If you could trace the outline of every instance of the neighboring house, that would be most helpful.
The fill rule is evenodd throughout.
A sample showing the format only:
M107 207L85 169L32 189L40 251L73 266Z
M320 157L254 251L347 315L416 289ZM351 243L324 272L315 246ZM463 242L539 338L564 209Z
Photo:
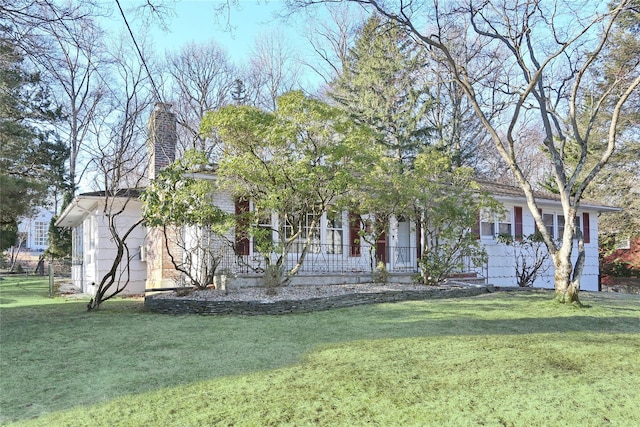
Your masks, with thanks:
M48 238L48 233L51 220L54 216L53 212L42 207L38 207L30 217L21 218L18 224L18 239L23 250L32 251L43 251L47 249L49 245Z
M608 273L612 276L628 276L637 275L640 271L640 237L636 237L632 239L628 237L616 238L616 243L615 250L603 256L602 261L604 273Z
M300 271L291 283L343 283L368 281L378 262L384 263L392 278L408 280L418 271L421 236L413 223L392 218L384 237L371 245L359 236L362 219L348 212L325 212L322 217L319 228L312 238L312 244ZM536 228L522 191L516 187L483 182L484 189L505 206L506 215L502 217L479 217L478 237L488 256L488 264L479 266L467 265L462 273L475 275L488 283L498 286L516 286L513 247L499 241L498 235L525 236L535 233ZM61 215L57 225L74 228L74 252L73 279L77 286L89 293L95 290L94 286L110 266L113 248L102 211L104 198L94 193L79 195ZM129 248L140 248L140 254L131 261L132 276L128 288L128 293L142 293L146 290L175 287L180 280L170 260L166 249L167 243L159 230L139 227L129 241ZM236 230L226 237L235 243L235 247L228 247L218 268L234 275L238 286L257 283L264 266L263 258L255 249L255 241L242 230ZM175 117L166 104L157 104L149 124L150 179L156 178L158 170L173 162L175 155ZM599 265L598 260L598 213L618 209L584 201L576 218L584 237L586 256L581 288L585 290L598 290ZM564 225L560 200L552 196L539 195L537 199L546 226L556 239L561 236ZM214 196L214 203L226 212L235 213L253 210L251 201L237 200L230 194L219 193ZM127 208L127 215L121 219L123 228L141 217L141 202L133 199ZM554 288L552 261L547 259L548 267L535 281L535 287ZM266 217L260 226L266 229L275 227L278 217ZM299 250L294 247L288 258L289 263L298 262ZM272 233L271 238L276 239L277 235Z

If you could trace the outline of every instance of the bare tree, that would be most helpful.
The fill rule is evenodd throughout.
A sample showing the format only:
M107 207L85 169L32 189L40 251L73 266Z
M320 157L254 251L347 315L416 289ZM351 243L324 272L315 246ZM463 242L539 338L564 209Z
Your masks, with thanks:
M244 79L247 90L247 103L271 111L275 111L277 107L277 99L280 95L298 88L300 84L301 70L301 64L295 53L295 49L288 43L285 34L280 31L275 30L263 34L256 40L249 59L249 65L245 73Z
M341 73L349 52L356 40L359 31L366 21L366 14L360 9L356 9L348 4L342 4L338 6L326 8L326 14L315 14L308 16L307 27L305 31L306 37L316 55L320 58L320 62L303 59L304 65L310 68L328 84L335 80Z
M562 302L579 302L580 281L584 263L584 243L579 239L577 261L572 263L573 238L582 236L574 221L584 192L608 161L616 146L620 114L627 100L640 84L640 65L637 58L616 70L615 78L598 81L598 94L592 98L590 89L596 84L597 74L593 71L602 65L598 61L611 41L611 33L621 12L633 5L629 0L617 1L608 11L594 3L572 3L530 0L515 3L503 1L427 2L422 1L386 2L375 0L356 0L406 27L431 50L436 58L446 64L451 77L464 92L494 143L495 148L507 164L526 196L528 206L540 230L555 267L555 286L557 299ZM545 134L539 145L552 159L552 175L562 203L566 223L561 243L557 243L545 229L533 189L516 156L516 142L525 120L534 118ZM473 32L475 53L471 59L457 57L451 48L459 35L449 30L461 26ZM593 128L604 115L608 132L604 142L592 136ZM489 71L471 64L488 61L501 64ZM566 163L569 149L577 153L576 162ZM293 3L306 5L316 2L301 0ZM493 117L497 104L503 113ZM594 162L586 162L592 156L596 158Z
M61 29L55 22L48 22L41 28L46 37L47 43L34 60L47 76L51 84L56 102L62 110L63 118L58 130L70 149L69 168L69 181L73 192L83 173L78 171L80 154L89 137L92 122L97 118L99 107L105 96L106 84L99 72L105 72L108 66L103 45L104 35L99 27L88 17L64 25Z
M231 102L231 91L238 76L238 72L230 60L227 51L212 40L206 43L198 44L192 43L186 45L177 52L171 52L167 54L167 68L171 78L170 86L175 88L172 93L176 99L173 103L176 107L176 114L179 127L178 132L182 135L178 138L183 144L183 151L190 148L210 152L215 149L215 140L206 140L199 131L200 123L206 112L215 110Z
M514 260L515 277L519 287L533 287L537 278L540 274L544 274L550 269L549 258L549 253L544 246L545 246L538 233L535 234L527 236L518 236L514 237L510 235L498 235L498 241L507 245L510 249Z
M145 70L138 61L128 62L124 58L136 58L136 55L121 55L126 49L121 47L114 56L115 66L119 87L118 91L113 90L109 99L111 114L103 116L100 122L94 121L96 140L89 148L92 158L91 163L98 171L96 184L103 198L102 214L115 249L111 266L99 281L95 296L89 301L88 310L98 309L103 302L123 292L131 278L131 260L139 254L130 246L133 235L143 222L143 218L130 209L131 204L140 203L138 199L140 188L144 182L147 162L145 147L146 129L143 119L147 114L153 100L149 86L149 78ZM136 242L136 249L140 242Z

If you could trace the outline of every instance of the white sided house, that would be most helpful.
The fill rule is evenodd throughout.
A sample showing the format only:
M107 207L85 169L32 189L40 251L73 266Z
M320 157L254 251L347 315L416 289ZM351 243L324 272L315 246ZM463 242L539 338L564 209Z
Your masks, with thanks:
M31 216L22 218L19 220L18 227L19 239L22 246L25 250L36 251L45 251L48 247L48 235L50 223L55 213L42 207L37 207L33 214Z
M362 223L368 219L364 214L361 218L349 212L325 212L321 218L319 227L313 234L312 242L298 275L292 280L293 284L332 284L369 282L378 263L382 261L390 275L390 281L411 281L413 275L419 272L419 262L423 237L412 222L391 219L384 237L374 243L364 241L360 235ZM480 216L477 230L469 230L478 234L479 242L488 255L486 264L476 266L465 262L463 268L451 277L450 281L470 280L502 287L518 286L516 266L522 268L522 264L532 265L538 256L544 261L529 286L554 289L554 267L543 242L537 243L538 255L521 247L522 237L535 234L537 230L533 217L527 207L524 193L518 187L480 182L483 188L504 206L504 215ZM595 204L583 203L576 222L584 237L585 261L580 289L594 291L599 290L598 213L618 210L614 208ZM264 257L256 250L256 241L241 230L235 230L235 243L219 268L233 275L238 286L256 284L264 268ZM537 194L537 198L544 221L550 233L560 242L563 233L564 221L560 201L552 195ZM218 194L215 199L216 205L230 213L254 210L251 201L235 200L229 195ZM309 233L302 233L299 245L294 245L288 256L286 269L291 269L299 260L303 242ZM262 228L276 230L278 218L274 214L258 225ZM167 287L168 281L161 284L148 282L148 287ZM574 263L578 255L576 238L574 240ZM274 230L269 237L275 241L279 237Z
M532 253L521 249L517 241L523 236L530 236L537 232L537 227L530 211L527 206L523 191L518 187L504 185L480 181L482 188L505 207L504 216L481 216L479 226L479 239L488 256L488 262L482 275L491 284L497 286L517 286L516 274L517 254L528 256L525 260L530 266L533 262ZM585 261L581 283L581 290L599 291L600 286L598 239L598 217L600 213L617 211L621 209L587 201L583 201L576 216L576 224L584 237ZM536 194L536 200L546 228L557 242L561 242L565 221L559 197L549 194ZM547 258L532 286L543 288L554 288L554 267L551 259L547 254ZM578 257L577 238L574 238L572 257L574 264ZM500 236L512 236L515 244L506 244ZM539 243L542 255L548 253L543 243Z
M322 214L319 227L312 233L311 244L301 268L291 283L303 285L370 282L377 265L383 262L392 281L410 281L418 271L423 237L413 222L394 218L389 221L387 232L377 242L368 242L360 236L361 226L368 219L349 212L329 211ZM489 256L485 265L466 264L451 280L467 278L502 287L517 286L518 245L504 243L503 238L510 235L515 243L520 237L535 234L536 227L522 191L517 187L481 182L482 187L505 207L505 216L480 216L476 232L481 245ZM95 293L95 286L111 267L114 249L103 213L104 194L88 193L78 196L62 214L57 224L74 229L73 280L77 287L88 293ZM126 292L130 294L141 294L147 291L171 288L184 284L184 278L174 267L169 255L185 258L186 254L159 230L139 226L130 237L128 245L137 254L130 259L130 276ZM221 256L217 270L239 287L260 284L265 265L264 256L257 251L255 239L244 230L235 229L225 238L232 243L217 253ZM149 131L150 179L156 177L159 170L174 161L176 140L175 116L168 105L159 103L150 118ZM599 291L598 235L598 214L618 208L585 202L576 217L584 238L586 256L581 289ZM560 200L551 195L538 194L537 199L546 226L555 238L560 239L564 225ZM226 212L235 214L254 210L250 200L242 200L221 192L214 195L214 203ZM131 199L132 192L121 198L128 203L121 225L123 229L141 218L142 206L138 199ZM554 271L550 258L542 266L532 286L554 288ZM289 251L286 268L290 269L299 261L302 246L301 242ZM263 219L258 227L276 231L278 218L273 215ZM270 239L278 239L277 232L271 231ZM194 230L183 230L183 237ZM202 179L213 178L203 175Z
M117 250L109 228L109 219L105 212L105 203L110 203L107 212L119 212L114 221L121 235L140 219L142 210L142 203L138 200L139 192L135 190L129 190L125 193L105 196L105 192L96 192L80 194L66 207L55 225L72 229L72 264L71 271L73 285L82 292L94 295L101 280L112 268ZM118 285L126 288L120 295L133 295L144 294L146 275L146 265L141 259L141 248L145 239L146 232L143 226L138 225L129 236L126 242L129 249L128 269L124 261L117 270L118 283L114 284L113 289Z

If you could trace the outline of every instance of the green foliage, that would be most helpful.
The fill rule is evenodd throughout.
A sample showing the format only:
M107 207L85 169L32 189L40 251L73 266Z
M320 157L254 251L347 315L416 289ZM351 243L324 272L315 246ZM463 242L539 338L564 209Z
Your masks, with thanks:
M42 130L59 118L59 111L52 109L49 100L49 95L38 74L26 72L23 59L5 37L0 42L0 131L0 187L2 191L2 202L0 208L0 250L4 250L16 242L11 237L14 224L20 217L29 215L33 208L44 203L49 189L64 189L65 169L65 162L69 154L63 143L50 131Z
M279 218L275 240L259 239L262 243L259 248L265 257L267 265L271 262L270 254L277 253L277 271L282 271L283 283L300 268L322 213L330 207L343 205L352 186L373 162L372 135L367 127L358 125L342 110L305 96L302 92L290 92L278 98L278 109L274 112L266 112L249 106L229 106L208 114L203 121L201 130L205 136L216 134L224 141L223 152L217 172L220 187L232 193L252 200L254 211L250 218L255 234L269 232L257 230L257 222L261 216L273 213ZM286 273L280 268L293 244L302 244L302 253L299 264Z
M228 230L230 223L230 219L226 213L213 204L212 196L214 191L213 183L209 180L196 178L193 173L201 171L208 166L208 162L203 152L188 149L181 158L160 172L158 178L149 184L141 196L144 205L143 214L146 224L151 227L170 225L177 226L199 225L212 227L222 232Z
M53 258L66 258L71 256L72 252L72 230L55 226L58 216L54 216L49 225L49 245L46 251L46 255L50 256Z
M355 45L350 51L343 65L343 73L331 84L330 97L335 101L357 121L367 125L375 130L376 142L387 149L388 155L403 163L410 163L418 152L427 144L430 129L425 120L425 112L431 107L432 101L429 94L429 89L421 78L419 70L424 66L426 52L400 27L374 14L367 22L361 30Z
M639 296L604 293L586 293L582 300L592 308L571 311L550 302L551 292L498 292L479 297L431 300L365 306L292 316L169 316L145 312L139 299L117 299L98 313L86 315L82 302L60 297L48 298L47 280L19 277L0 280L0 312L1 424L53 426L112 426L115 420L122 425L312 425L316 426L375 425L591 425L596 419L612 425L639 425L640 373L637 350L640 345ZM122 340L123 331L142 339ZM523 401L521 390L535 391ZM96 371L96 360L109 360ZM184 355L217 355L185 359ZM495 366L508 367L508 372L497 371ZM71 363L68 355L82 355ZM69 336L69 325L73 325L73 340Z
M49 225L49 245L45 254L53 258L58 258L56 259L71 257L72 253L72 230L70 229L57 227L55 224L59 217L56 214L52 219ZM62 208L63 211L71 201L72 196L70 192L67 192L64 197Z
M407 172L404 181L405 195L409 200L413 200L411 217L419 224L423 234L422 256L419 262L421 269L424 283L436 284L442 281L452 272L461 271L467 262L480 267L486 262L486 255L475 234L470 231L476 227L480 211L498 212L502 207L487 194L481 191L478 185L473 179L473 170L463 167L452 168L452 159L435 149L431 149L419 154L416 159L414 169Z
M614 261L614 262L602 265L601 274L614 277L640 277L640 269L636 269L630 263L622 261Z
M263 284L264 282L265 291L267 295L277 295L277 289L281 284L283 273L280 269L278 265L270 264L265 269L264 273L264 277Z
M0 252L4 253L5 250L15 244L17 238L18 228L17 222L15 218L3 218L2 223L0 223Z
M177 248L167 249L174 268L188 278L192 285L202 289L213 283L218 268L231 244L225 236L234 225L234 217L213 204L214 185L210 179L195 178L194 173L208 170L208 162L204 152L189 150L184 153L183 157L161 171L157 179L150 183L141 196L143 203L143 217L148 227L160 227L164 232L165 241L171 241Z
M389 274L386 268L386 264L382 262L378 262L378 263L375 270L372 275L372 278L375 283L380 283L384 284L388 283L389 278Z

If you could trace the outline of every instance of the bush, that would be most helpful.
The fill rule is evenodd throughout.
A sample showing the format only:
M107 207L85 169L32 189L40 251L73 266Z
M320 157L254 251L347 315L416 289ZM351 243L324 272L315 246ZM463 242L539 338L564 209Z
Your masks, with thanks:
M372 274L372 278L374 282L378 283L382 283L384 284L388 283L389 275L388 271L386 269L386 265L382 262L381 261L377 264L375 272Z

